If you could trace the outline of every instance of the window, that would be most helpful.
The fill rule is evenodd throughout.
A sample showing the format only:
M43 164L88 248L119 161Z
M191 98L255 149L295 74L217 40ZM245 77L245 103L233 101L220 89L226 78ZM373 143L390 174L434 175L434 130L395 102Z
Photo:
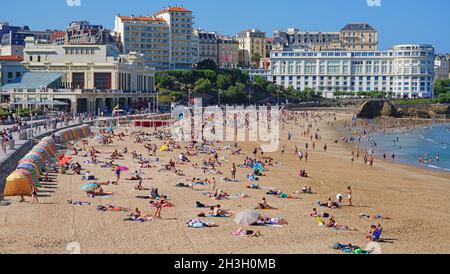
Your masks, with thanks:
M85 74L83 73L74 73L73 72L72 77L73 88L78 89L83 89L85 85Z
M111 88L111 73L94 73L94 85L96 89L105 90L110 90Z

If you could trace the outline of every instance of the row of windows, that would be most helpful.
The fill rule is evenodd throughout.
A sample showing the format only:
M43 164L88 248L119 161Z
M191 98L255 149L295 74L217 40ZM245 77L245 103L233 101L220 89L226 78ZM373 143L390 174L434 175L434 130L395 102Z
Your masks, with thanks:
M95 49L65 49L65 54L68 55L95 55Z

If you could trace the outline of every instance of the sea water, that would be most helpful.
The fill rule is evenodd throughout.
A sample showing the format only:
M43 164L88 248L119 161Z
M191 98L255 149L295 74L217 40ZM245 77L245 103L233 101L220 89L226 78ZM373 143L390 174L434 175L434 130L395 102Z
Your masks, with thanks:
M387 160L391 160L391 155L395 153L395 161L450 173L450 124L433 124L435 125L417 126L415 130L408 132L399 131L394 133L387 133L371 135L370 137L363 141L363 146L368 148L369 152L374 151L376 157L382 158L385 153L387 156ZM421 156L425 160L422 165L419 160Z

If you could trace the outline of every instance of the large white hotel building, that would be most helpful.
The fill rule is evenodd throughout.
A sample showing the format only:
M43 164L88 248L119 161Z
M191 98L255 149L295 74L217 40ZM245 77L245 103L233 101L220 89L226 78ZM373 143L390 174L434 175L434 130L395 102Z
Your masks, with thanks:
M287 88L291 86L298 91L302 91L308 88L321 92L324 97L332 97L335 91L346 92L381 91L392 94L400 98L427 98L433 96L434 84L434 63L435 53L433 45L398 45L389 50L381 51L304 51L300 50L278 51L271 51L271 67L267 78L278 85Z

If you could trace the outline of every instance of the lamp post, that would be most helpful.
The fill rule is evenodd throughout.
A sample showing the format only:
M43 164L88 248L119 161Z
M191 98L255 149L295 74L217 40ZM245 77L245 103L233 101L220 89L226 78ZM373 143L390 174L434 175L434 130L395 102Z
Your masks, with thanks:
M191 104L191 88L189 88L188 91L188 108L190 108Z
M221 104L221 91L222 90L218 89L218 105L220 108Z

